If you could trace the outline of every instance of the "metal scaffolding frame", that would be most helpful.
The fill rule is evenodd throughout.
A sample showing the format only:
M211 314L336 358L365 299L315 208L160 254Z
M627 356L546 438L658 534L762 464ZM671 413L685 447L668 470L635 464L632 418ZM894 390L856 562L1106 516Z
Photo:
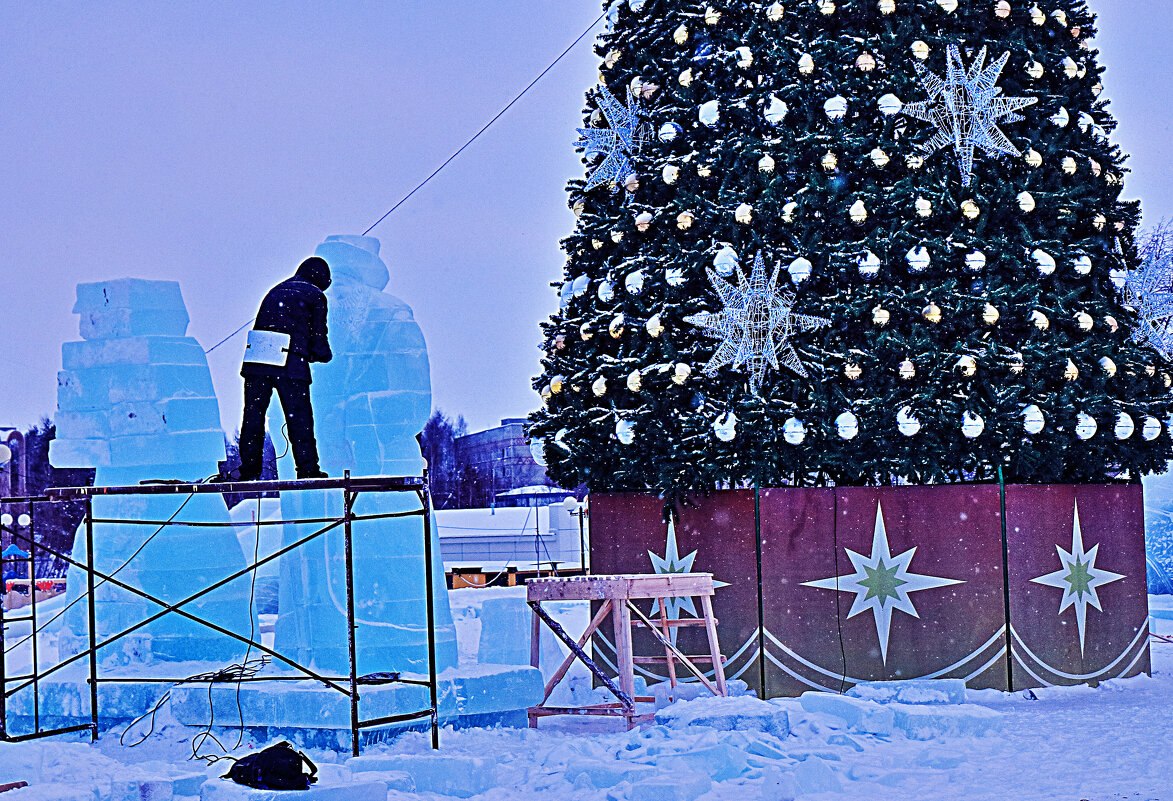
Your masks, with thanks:
M88 619L88 648L42 669L38 660L35 586L31 588L30 614L7 618L0 605L0 741L14 742L88 730L95 741L99 734L99 683L118 682L177 684L186 678L100 676L98 652L169 613L178 615L247 645L297 671L297 675L260 676L232 678L227 683L315 680L349 698L352 753L358 756L360 730L429 718L432 748L439 748L438 692L431 535L431 509L427 477L353 477L348 473L339 478L210 483L153 483L130 486L59 488L48 490L45 496L0 499L5 509L27 505L31 517L36 503L83 500L86 510L80 534L86 538L86 561L82 563L34 540L31 525L26 535L16 527L5 526L14 539L28 543L30 572L38 551L49 553L85 573L87 585L84 594ZM343 494L343 516L257 522L253 525L318 524L319 528L294 542L171 604L123 581L94 568L94 524L115 524L196 527L236 527L232 522L119 519L94 518L92 504L94 497L217 494L260 495L260 493L341 490ZM342 526L345 545L346 604L349 675L328 677L248 637L238 634L181 608ZM411 679L394 672L357 675L354 581L353 523L411 516L422 516L428 640L428 680ZM40 683L47 677L82 659L87 659L90 706L90 723L42 730L40 726ZM97 635L95 590L99 580L160 606L161 610L100 641ZM373 719L361 720L359 686L398 683L429 687L430 707ZM31 622L32 666L29 674L7 676L4 623ZM364 515L354 513L355 500L361 493L414 492L421 508L400 512ZM33 691L33 732L19 735L8 734L8 698L30 687Z

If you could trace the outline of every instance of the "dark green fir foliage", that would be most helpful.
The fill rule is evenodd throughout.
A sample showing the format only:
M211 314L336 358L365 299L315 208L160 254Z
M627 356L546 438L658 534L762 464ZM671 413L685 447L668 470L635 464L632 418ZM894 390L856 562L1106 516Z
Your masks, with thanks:
M1011 482L1094 482L1155 471L1170 459L1170 362L1131 339L1136 313L1122 304L1111 277L1133 265L1138 206L1121 200L1125 156L1106 139L1114 124L1101 91L1093 15L1083 0L891 0L788 0L768 2L650 0L619 4L612 25L597 43L602 82L626 105L628 86L642 87L650 139L631 158L639 186L567 187L578 226L563 243L567 258L562 309L545 324L543 375L534 380L546 406L532 417L532 436L545 439L550 474L566 487L585 483L595 490L654 490L673 498L756 481L761 485L872 485L992 480L1000 465ZM797 290L794 313L830 318L830 326L790 338L810 376L770 369L758 394L749 391L749 371L726 364L711 377L701 372L719 344L683 318L723 308L705 272L725 243L734 248L747 277L759 251L769 269L782 265L778 286ZM1004 97L1035 98L1019 120L997 124L1023 156L976 154L971 185L964 187L956 149L922 152L936 128L904 113L884 115L878 101L889 93L907 104L929 99L913 64L944 78L949 45L957 45L966 68L988 47L987 65L1010 53L997 83ZM1022 410L1034 404L1044 413L1045 428L1027 434ZM786 268L799 256L814 265L809 278L795 285ZM835 420L848 410L858 418L858 436L842 438ZM904 408L922 424L912 437L899 431L896 414ZM737 419L733 438L718 438L713 424L728 412ZM913 271L905 254L923 246L931 257L927 270ZM786 442L782 426L793 417L806 427L801 443ZM1098 431L1086 440L1076 435L1078 414L1094 417ZM875 276L863 276L857 261L869 250L881 261ZM985 429L972 438L961 431L965 412L980 417ZM838 96L848 101L843 119L831 120L824 103ZM584 124L606 126L591 90ZM789 109L776 125L763 114L775 97ZM720 113L716 124L701 122L699 108L715 99ZM667 122L683 129L671 142L655 135ZM1036 251L1055 260L1054 272L1040 270ZM630 444L615 435L620 421L630 424ZM624 286L636 270L643 279L638 293ZM753 209L749 221L736 219L742 203ZM902 379L900 363L911 362L916 374ZM939 323L925 318L928 306L939 308ZM664 327L657 337L648 328L653 317ZM636 222L644 212L652 215L645 231ZM1122 412L1136 424L1127 434Z

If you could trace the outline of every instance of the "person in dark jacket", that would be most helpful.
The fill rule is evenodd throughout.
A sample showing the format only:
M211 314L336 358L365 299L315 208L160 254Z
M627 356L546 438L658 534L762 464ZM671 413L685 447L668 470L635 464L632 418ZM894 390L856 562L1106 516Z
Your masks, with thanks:
M239 442L240 465L239 480L255 480L261 476L264 440L264 421L272 393L276 389L284 413L298 478L322 478L327 476L320 470L313 425L313 414L310 399L310 363L331 361L332 353L328 342L326 290L331 284L330 268L323 258L313 257L302 262L294 276L273 287L263 299L251 332L241 373L244 378L244 410Z

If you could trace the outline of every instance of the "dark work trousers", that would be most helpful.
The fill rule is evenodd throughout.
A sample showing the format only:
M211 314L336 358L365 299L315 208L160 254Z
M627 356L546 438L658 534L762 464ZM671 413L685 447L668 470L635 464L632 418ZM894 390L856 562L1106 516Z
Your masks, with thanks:
M310 382L281 376L249 375L244 378L244 409L239 441L239 452L241 459L240 476L245 479L258 478L262 472L265 418L273 390L277 391L287 426L287 435L293 452L298 478L319 471L318 456L314 434L313 415L310 399ZM277 438L273 436L275 446Z

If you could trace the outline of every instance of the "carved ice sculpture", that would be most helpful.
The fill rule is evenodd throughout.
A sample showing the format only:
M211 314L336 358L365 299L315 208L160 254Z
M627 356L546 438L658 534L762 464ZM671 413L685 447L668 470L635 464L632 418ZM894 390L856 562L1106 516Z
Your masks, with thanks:
M122 279L78 285L74 312L80 315L81 341L63 343L55 437L50 446L50 462L57 467L95 467L97 485L134 485L144 479L200 480L216 473L225 452L218 407L205 354L196 340L185 335L189 319L177 282ZM232 527L181 527L148 525L94 524L94 565L97 570L168 602L176 602L245 567L244 556ZM104 661L197 660L233 661L243 657L246 645L171 613L99 652ZM227 510L219 495L100 497L92 501L95 518L229 522ZM160 610L156 604L97 579L97 631L100 639L119 633ZM246 576L182 608L237 633L249 634L249 584ZM87 644L87 603L75 603L64 617L63 646L75 651ZM71 566L68 578L68 601L78 599L87 587L85 572ZM84 523L78 530L72 557L85 562L86 542ZM134 553L154 533L148 545Z
M333 362L313 366L311 392L321 467L329 474L419 476L425 468L416 439L431 411L430 373L426 345L408 304L384 292L390 272L378 255L379 240L365 236L331 236L315 250L332 267L328 322ZM427 671L427 637L421 516L355 523L354 529L355 582L358 673L380 671ZM343 676L348 666L343 532L340 527L281 559L280 612L276 629L276 649L300 661ZM438 670L456 665L457 649L434 522L431 541ZM325 517L341 515L340 492L283 493L282 508L284 519ZM356 514L374 514L419 508L415 494L361 494L355 509ZM284 449L281 415L275 404L270 409L269 426L278 451ZM312 525L285 526L286 545L313 531ZM293 476L292 458L286 455L279 466L282 476Z

